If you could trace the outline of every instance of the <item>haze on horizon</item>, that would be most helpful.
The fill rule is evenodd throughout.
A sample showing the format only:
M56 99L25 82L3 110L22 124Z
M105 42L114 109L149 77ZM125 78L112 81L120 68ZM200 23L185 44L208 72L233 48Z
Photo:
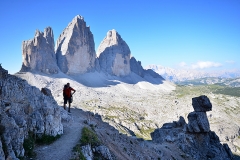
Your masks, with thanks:
M115 28L117 31L130 47L131 53L137 60L141 61L144 67L150 64L155 64L175 68L207 70L219 70L240 69L240 1L236 0L214 0L210 1L204 0L193 1L189 0L181 1L174 0L166 1L159 1L155 0L151 2L143 1L111 1L107 0L91 2L85 1L65 1L61 0L56 3L55 1L31 1L27 0L17 1L6 1L0 1L0 28L1 32L0 41L1 46L0 61L3 67L12 74L20 70L22 62L22 51L21 49L22 41L32 39L36 29L42 31L49 26L53 29L55 41L64 29L76 15L80 15L84 17L85 21L89 25L94 36L96 50L108 31Z

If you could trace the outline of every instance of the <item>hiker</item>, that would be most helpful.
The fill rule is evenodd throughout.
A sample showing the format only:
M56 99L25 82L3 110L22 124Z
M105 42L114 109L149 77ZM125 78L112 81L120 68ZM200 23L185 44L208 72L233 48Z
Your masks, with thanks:
M69 107L68 111L70 114L70 108L72 101L72 96L76 91L76 90L70 87L70 83L66 83L68 84L64 85L63 93L64 103L64 109L66 109L66 105L68 101ZM73 94L72 92L73 90Z

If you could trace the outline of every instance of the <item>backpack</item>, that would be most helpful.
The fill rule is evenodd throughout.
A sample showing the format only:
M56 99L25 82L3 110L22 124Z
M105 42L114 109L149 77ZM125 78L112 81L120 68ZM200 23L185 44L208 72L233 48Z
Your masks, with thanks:
M67 85L64 85L63 92L63 97L66 97L65 90L67 87Z
M73 101L73 96L71 95L69 102L70 103L74 102Z

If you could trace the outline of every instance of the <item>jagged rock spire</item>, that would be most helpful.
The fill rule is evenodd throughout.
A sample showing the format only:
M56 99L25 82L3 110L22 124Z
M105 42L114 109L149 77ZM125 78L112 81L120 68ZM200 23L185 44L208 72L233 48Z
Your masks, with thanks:
M107 32L107 35L101 43L98 48L97 55L99 58L99 62L101 69L101 70L113 75L120 76L124 76L129 75L131 71L130 68L130 60L131 52L127 44L121 37L117 32L117 31L113 29Z
M40 71L40 72L53 74L54 73L58 73L58 68L56 62L56 58L54 48L54 36L51 27L46 27L43 33L36 29L35 36L32 40L24 41L23 40L22 47L22 55L23 61L21 71L25 72L26 71Z
M138 61L133 57L131 57L130 61L130 65L131 71L142 77L144 77L144 71L145 71L142 66L140 61Z
M95 50L95 46L92 32L90 31L90 27L87 27L83 17L79 15L73 18L73 19L64 30L59 37L57 41L56 52L57 59L57 63L61 71L65 73L70 74L85 73L94 69L95 65L96 54Z

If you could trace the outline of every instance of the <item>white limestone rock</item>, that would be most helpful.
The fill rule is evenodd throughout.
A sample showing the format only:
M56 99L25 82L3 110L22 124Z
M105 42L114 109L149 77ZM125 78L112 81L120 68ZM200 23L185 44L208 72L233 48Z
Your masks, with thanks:
M68 25L61 34L58 39L56 49L57 63L61 71L68 74L81 74L94 70L96 57L95 46L92 32L90 31L90 27L87 27L83 17L78 15L77 15Z
M59 69L58 69L56 61L56 57L54 49L54 36L51 27L46 27L48 28L45 28L44 32L39 32L41 31L36 30L35 36L32 40L24 41L23 40L22 47L22 56L23 60L22 67L20 71L24 72L29 71L39 71L45 73L51 74L58 73Z
M86 160L93 160L93 154L90 144L84 146L83 147L82 145L81 150Z
M126 76L130 74L131 73L130 66L130 60L131 52L127 44L121 37L117 32L117 31L113 29L107 32L107 35L101 43L98 48L97 55L99 58L99 63L101 70L108 73L112 75L121 76Z
M10 75L0 66L0 75L5 75L0 77L0 130L0 137L2 142L6 146L4 150L7 150L8 155L4 155L12 158L10 159L15 159L24 155L24 150L23 145L24 139L28 137L29 131L37 135L42 135L44 134L54 136L58 135L63 134L63 126L61 122L62 118L61 113L62 108L58 106L58 105L50 93L48 95L44 95L40 90L35 87L31 86L24 80L15 76ZM2 148L0 144L0 160L2 156Z
M114 159L111 153L110 152L109 148L103 145L99 145L101 146L98 146L95 148L96 150L104 159L109 160L113 160Z

